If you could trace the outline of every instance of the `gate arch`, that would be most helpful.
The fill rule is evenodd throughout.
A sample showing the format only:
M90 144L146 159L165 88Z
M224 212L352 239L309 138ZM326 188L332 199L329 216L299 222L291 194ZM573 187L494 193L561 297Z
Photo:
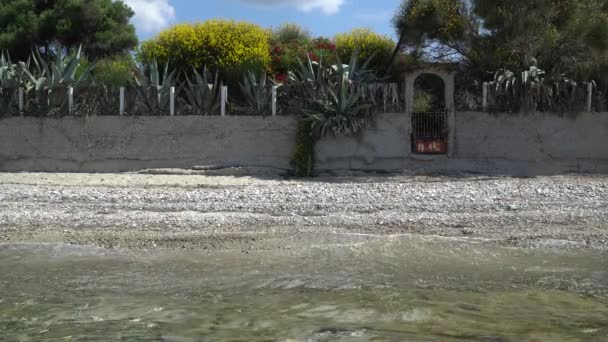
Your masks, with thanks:
M453 64L429 64L421 66L405 75L405 81L406 115L408 115L409 130L408 135L412 141L410 154L429 155L443 155L452 156L454 151L454 135L455 115L454 108L455 68ZM416 95L417 85L437 87L439 92L427 99L425 107L421 108L421 101L416 102Z

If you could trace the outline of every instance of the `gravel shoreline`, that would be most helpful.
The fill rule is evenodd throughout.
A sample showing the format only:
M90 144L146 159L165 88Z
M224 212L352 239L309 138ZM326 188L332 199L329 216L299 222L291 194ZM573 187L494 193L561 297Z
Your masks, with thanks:
M108 247L149 248L160 247L179 248L233 249L280 248L299 241L326 241L330 236L354 234L384 235L415 234L474 240L488 240L503 245L538 247L608 248L608 177L575 175L531 178L481 177L424 177L402 176L325 178L308 181L219 176L139 174L68 174L0 173L0 242L63 242L77 244L92 244Z

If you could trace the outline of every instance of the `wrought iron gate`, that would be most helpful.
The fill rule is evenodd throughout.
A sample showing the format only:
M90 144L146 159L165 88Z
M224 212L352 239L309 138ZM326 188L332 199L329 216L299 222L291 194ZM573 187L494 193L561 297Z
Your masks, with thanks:
M413 111L411 116L412 124L412 151L416 154L447 154L448 148L448 117L446 109L431 109L423 111Z

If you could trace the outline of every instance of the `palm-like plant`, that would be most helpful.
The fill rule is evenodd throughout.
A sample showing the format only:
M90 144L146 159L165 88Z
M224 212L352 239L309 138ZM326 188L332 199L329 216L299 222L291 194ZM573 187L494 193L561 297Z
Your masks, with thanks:
M148 65L149 72L146 76L146 71L144 67L140 66L134 68L134 76L133 81L136 92L148 115L162 115L163 112L168 112L168 108L170 100L170 90L174 83L175 70L170 71L168 62L165 66L162 76L161 75L156 60Z
M186 80L186 86L183 87L186 98L189 104L197 115L207 115L216 114L220 108L220 94L222 85L220 82L219 72L216 72L215 76L212 80L209 76L209 72L205 66L202 75L195 69L193 71L194 78L192 81L188 75L185 76Z
M10 57L2 52L0 55L0 115L13 114L18 111L17 101L16 98L17 90L21 82L18 79L17 67L10 61Z
M8 53L2 52L0 55L0 88L5 89L12 89L16 88L23 87L26 80L25 74L25 70L29 68L29 59L27 63L13 64Z
M369 119L371 114L372 104L366 102L363 98L359 88L355 86L349 78L349 73L348 69L340 66L335 70L334 75L337 79L329 81L325 84L323 97L313 99L314 106L304 111L313 122L313 128L321 137L326 135L330 132L337 136L344 135L355 134L367 125Z
M248 104L254 108L257 114L264 115L269 113L271 108L272 94L272 82L264 72L258 78L253 71L249 71L244 75L243 82L239 84Z
M491 89L497 101L508 107L514 112L543 110L546 111L562 111L571 110L575 104L577 89L577 83L563 74L551 75L535 66L531 66L528 70L518 73L506 69L502 69L496 72L492 88Z
M8 73L13 81L9 82L12 86L24 88L26 97L25 106L26 112L50 115L64 110L68 101L67 91L69 87L76 89L85 85L94 66L93 64L80 71L82 58L80 47L74 54L67 54L61 49L57 50L57 55L54 61L48 62L42 57L38 49L34 50L27 62L21 62L13 67L13 71ZM11 64L10 59L2 57L2 64Z
M320 137L324 136L331 132L335 135L344 135L355 134L368 124L371 117L373 106L370 99L366 99L361 90L363 85L376 80L372 71L367 68L373 56L360 65L358 61L358 53L354 53L349 64L345 65L340 62L336 65L324 68L321 62L315 63L308 60L307 66L301 63L300 70L296 71L290 80L301 88L309 90L303 93L307 96L302 111L307 119L312 121L314 132Z

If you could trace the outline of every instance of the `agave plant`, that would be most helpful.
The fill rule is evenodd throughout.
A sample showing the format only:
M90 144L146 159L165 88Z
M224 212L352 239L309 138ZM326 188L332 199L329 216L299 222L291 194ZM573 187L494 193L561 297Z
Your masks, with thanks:
M373 105L365 100L357 87L352 84L349 78L348 72L346 68L338 68L335 72L338 77L337 82L327 82L324 87L324 96L319 98L314 98L311 107L303 111L313 122L313 128L320 137L326 136L330 131L334 136L355 134L368 124L372 111Z
M377 80L368 68L371 58L359 66L357 52L351 58L350 64L346 65L341 63L327 67L323 66L322 61L317 63L308 59L307 64L300 63L300 68L290 75L290 80L293 96L300 97L303 103L301 110L308 120L312 120L314 130L317 136L322 137L331 132L335 135L345 135L357 133L362 128L368 124L372 112L373 106L370 98L363 95L362 87L369 82Z
M8 53L2 52L0 55L0 87L5 89L10 88L16 88L23 87L26 79L24 69L27 69L29 66L29 59L27 63L21 63L27 68L23 68L20 64L13 64Z
M18 67L11 62L9 55L2 52L0 55L0 115L14 114L18 111L17 94L18 89L21 85L21 78L19 75Z
M239 84L248 104L254 108L257 114L264 115L269 113L271 108L272 94L272 82L265 73L262 73L260 77L256 77L255 72L249 71L244 75L243 82Z
M52 62L47 62L41 55L38 49L34 50L27 62L20 62L12 67L12 71L4 72L2 85L9 84L14 87L20 87L24 89L26 96L25 106L27 112L50 115L62 111L66 107L68 99L66 90L70 87L77 89L86 83L94 65L87 66L84 71L79 70L82 59L80 47L74 54L65 54L63 49L59 49L55 58ZM0 64L6 65L10 64L10 58L2 56Z
M157 62L155 61L148 66L149 72L149 76L146 75L146 71L144 67L140 66L134 69L134 87L138 96L149 115L160 115L168 110L170 98L170 88L174 85L174 81L175 70L169 72L169 63L165 65L164 71L161 78Z
M82 52L80 46L74 55L65 54L63 49L59 49L54 62L48 64L42 57L39 50L35 48L35 53L32 58L38 74L43 76L38 78L32 76L32 80L37 80L44 79L42 83L47 89L51 89L70 87L76 88L84 84L88 79L94 67L93 63L77 76L77 73L82 61ZM37 84L40 82L33 82Z
M492 90L493 94L498 102L515 112L524 111L535 111L540 110L563 111L572 109L576 99L577 89L577 83L569 78L562 74L555 75L551 75L535 66L531 66L528 70L518 73L506 69L502 69L496 72L494 79Z
M219 72L216 72L215 76L212 80L209 76L209 72L205 66L202 76L195 68L193 72L194 77L192 81L189 76L185 74L186 82L186 86L183 87L186 98L189 104L194 110L194 114L201 115L209 115L217 113L220 108L220 94L222 85L220 82Z
M387 78L378 78L373 70L368 67L375 57L376 53L373 54L361 64L359 64L359 55L360 51L358 48L351 57L349 64L342 64L338 57L338 64L333 66L332 69L338 77L342 77L343 72L349 81L361 84L375 83L386 79Z

